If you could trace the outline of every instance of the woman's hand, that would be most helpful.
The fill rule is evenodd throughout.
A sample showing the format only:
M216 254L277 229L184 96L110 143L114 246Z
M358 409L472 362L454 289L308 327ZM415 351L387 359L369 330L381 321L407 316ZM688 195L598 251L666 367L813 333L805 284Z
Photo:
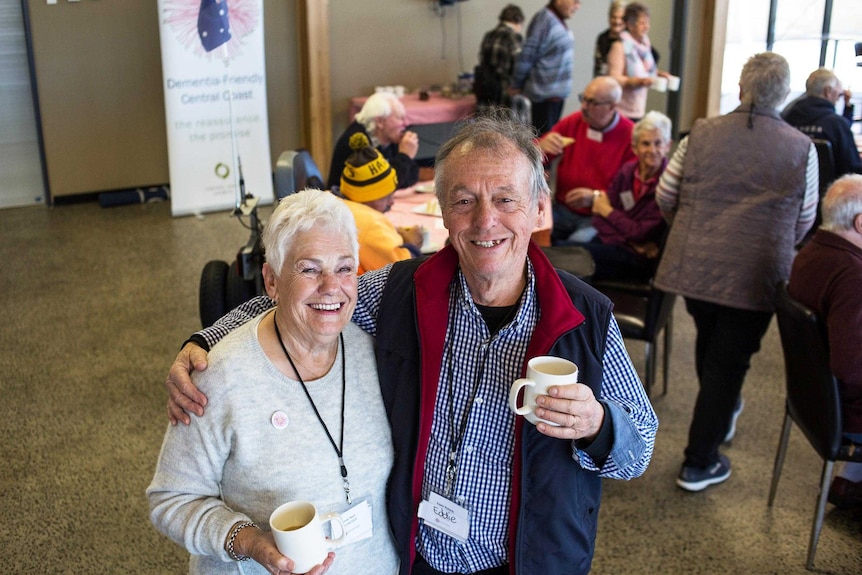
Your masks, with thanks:
M234 543L234 549L237 554L248 556L261 565L272 575L293 575L294 562L289 558L281 554L276 546L271 532L265 532L256 528L248 528L240 531ZM330 551L322 564L316 566L306 573L310 575L321 575L327 572L334 560L335 554Z
M614 211L614 209L610 202L606 193L599 190L595 190L593 195L592 208L592 213L600 216L606 218Z
M197 345L190 342L183 347L174 361L169 371L165 384L169 397L167 408L167 413L172 425L182 422L186 425L190 425L190 418L188 412L194 413L198 416L202 416L207 402L206 396L197 389L190 377L191 370L202 371L207 368L207 352Z

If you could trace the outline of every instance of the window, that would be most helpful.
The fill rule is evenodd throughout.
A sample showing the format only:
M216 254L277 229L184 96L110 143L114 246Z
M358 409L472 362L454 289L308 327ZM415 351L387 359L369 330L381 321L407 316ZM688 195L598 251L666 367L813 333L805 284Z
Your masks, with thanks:
M739 105L738 92L739 74L746 60L753 54L770 49L784 56L791 65L791 92L788 101L804 93L807 76L820 66L833 69L844 85L854 91L853 99L858 103L862 101L862 67L857 67L854 47L856 42L862 42L862 11L857 0L729 0L727 34L723 64L720 113L727 113Z

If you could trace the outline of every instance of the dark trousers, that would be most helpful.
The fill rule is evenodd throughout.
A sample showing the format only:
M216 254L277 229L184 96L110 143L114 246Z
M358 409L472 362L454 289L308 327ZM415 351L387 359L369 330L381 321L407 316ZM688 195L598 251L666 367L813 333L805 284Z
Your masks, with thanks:
M593 257L595 265L595 271L592 279L596 281L648 281L654 274L656 260L652 260L634 253L622 246L603 244L597 237L590 242L579 244L589 251Z
M417 553L411 573L411 575L446 575L442 572L438 571L429 565L422 555ZM507 565L478 572L472 575L508 575L509 569Z
M739 309L706 302L686 297L685 301L687 310L693 319L697 330L695 356L696 370L699 382L699 390L689 431L688 445L685 450L685 466L706 467L718 461L718 450L729 428L731 417L753 354L759 350L761 340L771 321L772 313Z
M564 99L554 99L541 102L531 102L531 113L532 123L538 134L540 136L549 131L560 119L564 103Z

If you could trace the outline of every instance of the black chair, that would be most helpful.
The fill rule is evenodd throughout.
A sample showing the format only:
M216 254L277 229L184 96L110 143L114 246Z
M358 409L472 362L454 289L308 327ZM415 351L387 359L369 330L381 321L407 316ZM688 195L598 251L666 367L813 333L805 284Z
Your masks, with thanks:
M829 366L829 351L825 328L815 313L789 295L786 282L781 282L778 287L776 314L784 357L787 394L784 421L774 465L768 501L769 508L773 504L786 453L791 427L795 423L824 462L809 543L806 569L812 569L818 540L822 526L827 498L835 461L862 461L862 450L842 441L842 418L838 383Z
M658 343L663 333L663 386L662 395L667 394L670 355L672 350L673 322L673 309L676 298L675 294L665 292L655 287L651 280L647 282L599 281L593 282L593 286L611 299L614 304L614 315L619 325L622 336L627 339L645 341L645 359L646 367L645 388L648 396L656 379L658 358Z
M590 282L595 270L595 263L592 256L588 250L579 246L544 246L541 249L555 268L566 271L586 282Z
M820 198L822 199L829 187L836 179L834 157L831 143L829 140L813 138L812 141L815 146L818 155L819 165L819 188Z

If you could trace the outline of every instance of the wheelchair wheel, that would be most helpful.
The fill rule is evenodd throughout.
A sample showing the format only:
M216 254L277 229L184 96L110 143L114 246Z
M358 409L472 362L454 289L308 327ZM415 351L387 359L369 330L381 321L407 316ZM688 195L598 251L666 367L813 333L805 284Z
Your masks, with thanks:
M251 299L257 295L254 281L244 279L240 273L238 266L238 261L234 261L230 266L227 273L226 290L226 311L230 311L239 305Z
M201 276L199 294L199 312L203 328L211 326L214 322L225 314L232 307L228 307L226 294L229 270L228 264L220 260L212 260L205 265Z

